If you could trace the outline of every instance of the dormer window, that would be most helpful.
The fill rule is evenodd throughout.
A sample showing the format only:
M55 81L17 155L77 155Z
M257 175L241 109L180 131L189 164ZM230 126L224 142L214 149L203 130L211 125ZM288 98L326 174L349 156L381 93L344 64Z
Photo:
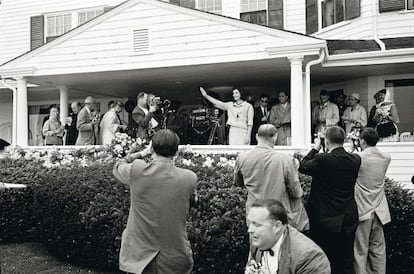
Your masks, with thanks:
M387 0L379 0L379 10L381 13L384 12L397 11L410 10L414 10L414 0L395 0L391 1Z
M56 37L57 37L67 32L72 29L72 15L69 11L69 13L63 13L48 15L46 17L46 22L47 26L46 29L46 41L54 40L52 39Z
M196 4L197 2L196 8L201 10L209 12L218 14L222 14L222 0L197 0Z

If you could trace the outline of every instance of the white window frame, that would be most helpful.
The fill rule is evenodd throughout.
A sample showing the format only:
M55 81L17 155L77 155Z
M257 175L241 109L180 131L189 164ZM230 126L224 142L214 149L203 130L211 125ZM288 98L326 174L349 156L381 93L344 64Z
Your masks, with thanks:
M68 11L64 11L66 12L53 13L47 14L45 16L45 22L44 26L45 30L45 42L47 37L54 37L59 36L69 31L74 28L73 16L72 12ZM64 29L63 33L58 34L55 29L55 33L52 33L55 35L51 35L49 32L49 19L53 17L60 17L63 16L63 20L64 20L65 16L70 16L71 20L69 29L66 32ZM63 26L65 26L64 22L63 22ZM56 25L56 20L55 22L55 27Z
M78 26L87 22L100 15L104 13L104 7L99 7L95 8L92 8L80 10L77 11L77 24ZM91 18L86 18L86 21L82 22L80 22L80 15L83 13L87 16L89 12L93 12L94 14L95 15Z
M318 32L324 30L328 30L344 24L347 24L348 20L345 19L345 5L344 7L344 20L330 25L325 27L323 25L323 16L322 11L323 13L323 8L322 3L326 1L327 0L318 0ZM335 9L334 12L335 14ZM333 1L335 0L331 0ZM345 4L345 0L344 3Z
M268 0L242 0L240 2L240 13L246 13L259 11L268 10ZM246 1L247 3L248 4L243 4L243 1Z
M68 31L80 25L79 20L79 14L83 12L94 11L96 16L98 16L104 13L104 6L100 6L98 7L91 7L83 9L73 10L69 10L51 13L44 14L44 18L45 22L44 27L44 42L46 42L48 37L53 37L62 35L67 32L67 31L61 34L55 35L49 35L49 31L48 28L49 28L48 19L50 17L56 16L69 15L70 13L71 19L71 26L69 30ZM100 14L96 15L98 11L102 11Z
M221 9L217 9L215 3L216 0L197 0L196 3L196 9L202 10L205 11L218 14L222 14L223 8L223 2L227 0L220 0L221 3L220 8ZM207 7L207 2L209 1L213 1L213 6L214 8L210 11L207 10L207 8L204 9L200 7L204 6ZM199 3L204 2L205 4L206 5L202 5Z
M405 11L412 12L414 12L414 0L413 2L413 6L410 10L408 7L409 1L411 0L405 0Z

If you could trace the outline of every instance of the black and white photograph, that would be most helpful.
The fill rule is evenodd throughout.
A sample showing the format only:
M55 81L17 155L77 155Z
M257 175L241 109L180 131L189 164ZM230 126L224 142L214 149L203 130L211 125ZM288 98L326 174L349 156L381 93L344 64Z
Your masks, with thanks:
M414 0L31 0L0 0L0 274L414 274Z

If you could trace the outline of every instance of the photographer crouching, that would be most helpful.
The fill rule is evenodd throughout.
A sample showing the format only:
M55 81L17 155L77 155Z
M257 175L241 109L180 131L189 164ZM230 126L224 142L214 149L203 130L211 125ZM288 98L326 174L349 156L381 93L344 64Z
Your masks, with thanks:
M159 123L155 117L155 113L158 109L157 102L154 100L155 96L150 96L144 92L140 92L137 97L137 105L134 109L132 113L132 117L136 124L136 138L148 140L152 138L152 137L159 128Z

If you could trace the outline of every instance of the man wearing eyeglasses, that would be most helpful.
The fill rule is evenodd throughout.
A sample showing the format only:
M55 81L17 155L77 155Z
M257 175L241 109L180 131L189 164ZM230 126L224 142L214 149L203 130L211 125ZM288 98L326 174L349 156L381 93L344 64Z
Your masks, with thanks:
M269 119L270 112L269 105L269 96L266 94L262 94L260 97L259 106L254 109L254 114L252 131L251 136L251 144L253 145L257 145L256 135L260 126L260 125L267 124Z

